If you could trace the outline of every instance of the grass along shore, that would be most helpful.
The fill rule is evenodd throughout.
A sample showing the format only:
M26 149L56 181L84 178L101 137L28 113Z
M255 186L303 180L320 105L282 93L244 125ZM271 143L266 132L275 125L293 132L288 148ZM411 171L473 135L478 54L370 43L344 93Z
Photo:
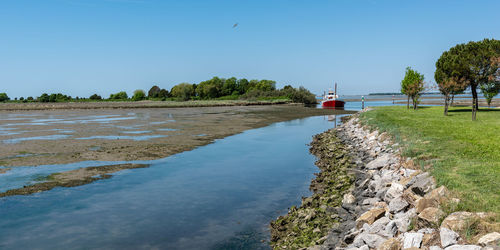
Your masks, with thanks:
M478 112L477 121L470 121L470 108L450 108L448 117L443 116L443 107L421 107L416 111L400 106L396 107L378 107L371 111L362 113L360 117L363 123L377 129L381 132L387 132L393 136L395 142L401 144L403 156L415 158L416 163L434 176L438 185L444 185L462 200L457 207L449 208L451 210L484 211L493 212L500 215L500 109L483 109Z
M172 108L195 107L207 107L230 106L270 105L293 103L289 98L280 98L278 99L243 100L202 100L180 101L153 101L149 100L139 101L86 101L64 102L48 102L44 103L40 102L27 102L29 103L16 102L0 103L0 110L40 110L63 109L96 109L109 108L113 109L132 108Z

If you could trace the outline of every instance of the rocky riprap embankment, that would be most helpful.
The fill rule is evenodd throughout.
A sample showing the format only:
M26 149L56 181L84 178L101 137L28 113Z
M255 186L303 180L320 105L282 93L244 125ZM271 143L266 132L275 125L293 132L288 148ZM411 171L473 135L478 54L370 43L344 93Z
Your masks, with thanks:
M353 184L346 188L347 182L331 179L330 184L335 188L341 187L337 193L343 195L339 204L333 203L323 206L323 210L330 212L329 216L336 219L329 222L331 226L326 236L306 242L296 240L296 235L300 235L300 225L304 220L300 215L309 205L310 198L303 199L302 205L298 208L292 208L287 216L280 218L271 225L279 225L278 229L272 227L272 232L280 231L282 233L273 235L273 247L295 249L306 246L310 249L380 249L387 250L410 249L451 250L500 249L500 225L491 219L496 215L489 213L475 213L460 211L447 214L445 207L451 207L459 203L444 186L436 187L433 177L413 164L412 160L400 156L396 145L391 142L389 136L385 133L380 134L361 125L359 119L355 116L336 129L320 134L321 140L313 141L312 148L321 148L324 152L340 150L331 147L339 147L345 155L337 154L330 156L326 154L315 154L320 158L318 162L325 162L335 167L337 161L349 162L344 167L334 171L340 171L350 178ZM310 224L305 220L307 230L315 231L319 233L324 232L323 225ZM315 192L313 199L322 199L322 192ZM320 165L321 172L319 176L329 175ZM296 231L287 230L299 223ZM303 244L278 244L295 241ZM317 145L332 140L337 143Z
M340 221L336 208L342 204L342 198L352 185L353 177L346 171L353 166L346 146L335 136L335 131L329 129L329 131L316 135L311 143L310 152L318 157L316 164L321 171L311 183L310 188L314 193L311 197L301 199L303 204L299 207L292 206L286 216L281 216L275 221L271 222L271 242L273 247L279 249L283 248L294 249L322 243L326 240L326 236L331 228Z

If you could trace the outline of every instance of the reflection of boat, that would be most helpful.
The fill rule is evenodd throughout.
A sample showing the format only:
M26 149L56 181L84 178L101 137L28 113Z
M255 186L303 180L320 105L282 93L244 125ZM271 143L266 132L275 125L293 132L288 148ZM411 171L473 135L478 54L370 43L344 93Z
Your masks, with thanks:
M335 121L336 119L336 115L328 115L328 121Z
M327 94L324 95L321 103L323 108L343 108L345 103L344 101L338 98L337 91L337 85L335 82L335 92L330 89Z

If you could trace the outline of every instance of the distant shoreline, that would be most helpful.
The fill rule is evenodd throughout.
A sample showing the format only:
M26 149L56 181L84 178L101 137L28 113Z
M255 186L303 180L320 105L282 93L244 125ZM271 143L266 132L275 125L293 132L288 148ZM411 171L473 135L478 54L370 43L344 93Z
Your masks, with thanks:
M262 100L258 101L244 100L208 100L186 101L128 101L106 102L62 102L42 103L38 102L24 103L0 103L0 111L47 110L84 109L124 109L147 108L172 108L195 107L211 107L234 106L274 105L283 104L291 104L292 102L287 99L276 99L274 100Z

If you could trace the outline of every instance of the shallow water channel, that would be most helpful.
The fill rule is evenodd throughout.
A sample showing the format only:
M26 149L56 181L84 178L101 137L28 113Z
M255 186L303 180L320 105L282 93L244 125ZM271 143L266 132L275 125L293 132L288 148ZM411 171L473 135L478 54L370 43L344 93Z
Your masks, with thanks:
M310 195L308 188L314 172L318 171L314 164L315 158L309 154L308 145L314 135L333 127L335 122L322 116L272 124L263 128L248 130L242 133L219 140L214 143L158 160L137 162L152 164L149 168L126 170L116 173L112 178L73 188L57 188L49 191L27 196L13 196L0 199L0 249L31 249L35 248L50 249L111 249L231 249L244 248L248 249L269 248L268 222L285 213L288 207L300 204L300 197ZM27 176L40 175L46 169L73 169L91 164L90 162L63 165L17 168L0 180L2 186L21 186Z

